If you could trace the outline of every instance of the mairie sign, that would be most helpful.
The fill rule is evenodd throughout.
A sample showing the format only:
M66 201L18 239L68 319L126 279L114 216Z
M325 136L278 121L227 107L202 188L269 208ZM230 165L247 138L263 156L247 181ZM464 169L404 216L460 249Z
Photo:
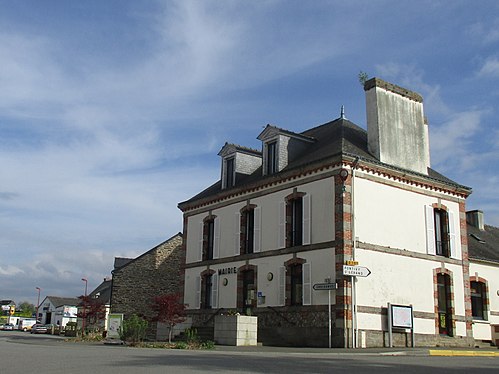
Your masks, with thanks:
M361 277L365 277L370 276L371 272L368 268L361 266L357 266L343 265L343 275Z
M313 289L316 290L328 290L337 289L337 284L335 283L317 283L313 285Z

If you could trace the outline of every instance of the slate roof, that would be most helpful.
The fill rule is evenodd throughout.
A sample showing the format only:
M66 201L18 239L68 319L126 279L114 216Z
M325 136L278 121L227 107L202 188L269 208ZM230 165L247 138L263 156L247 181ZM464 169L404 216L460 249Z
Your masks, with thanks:
M51 302L55 307L66 306L77 306L80 302L81 301L77 298L60 297L54 296L47 296L46 299L49 299Z
M471 192L470 188L457 183L428 167L428 176L382 163L368 151L367 131L345 118L341 117L337 119L307 130L298 135L314 140L302 152L289 162L287 166L280 172L270 176L263 176L261 167L250 175L237 174L235 188L240 188L246 185L269 182L276 178L280 178L288 172L297 169L324 162L332 161L343 156L357 157L361 160L387 167L393 170L398 170L410 175L414 175L446 184L456 188L469 190ZM196 201L213 196L221 192L221 181L219 180L205 190L186 201L179 204L180 210L184 206Z
M133 260L133 258L115 257L114 262L114 269L116 269L124 266Z
M96 299L105 304L109 304L110 302L111 297L112 279L104 279L104 281L92 291L89 295L92 299Z
M488 225L484 225L484 229L483 231L474 226L467 224L468 240L468 250L470 259L489 261L494 262L499 264L499 228Z

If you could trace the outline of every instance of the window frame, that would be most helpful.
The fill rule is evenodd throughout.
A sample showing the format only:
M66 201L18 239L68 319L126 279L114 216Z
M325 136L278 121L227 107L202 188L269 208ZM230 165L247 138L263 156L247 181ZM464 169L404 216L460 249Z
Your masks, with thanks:
M480 280L470 280L470 292L472 311L472 318L475 320L480 320L487 321L487 287L486 283ZM476 307L479 307L481 313L477 313ZM480 290L474 292L472 291L477 288Z
M272 140L274 141L267 142L266 145L266 150L265 154L266 158L266 165L265 172L266 170L266 175L272 175L278 172L278 144L277 140Z

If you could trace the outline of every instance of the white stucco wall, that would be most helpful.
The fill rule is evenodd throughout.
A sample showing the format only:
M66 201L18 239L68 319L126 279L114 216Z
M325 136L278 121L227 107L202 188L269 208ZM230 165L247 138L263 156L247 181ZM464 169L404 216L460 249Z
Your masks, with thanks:
M426 238L425 207L439 202L438 198L411 191L405 190L362 178L363 173L358 173L354 183L355 229L355 236L362 242L423 253L427 253L426 244ZM446 206L453 215L456 241L456 258L461 259L460 231L459 218L459 203L447 200L443 194L440 203Z
M486 280L488 288L488 301L489 303L486 320L473 320L473 334L475 339L482 340L491 340L491 325L499 325L499 315L494 315L499 313L499 265L481 263L470 260L470 276L477 276Z
M358 277L356 287L356 305L368 307L386 307L388 303L404 305L413 305L413 310L419 312L434 313L435 302L434 297L434 283L433 279L434 269L440 268L441 264L437 259L433 261L367 250L356 249L356 258L360 266L365 266L371 270L371 274L365 278ZM464 289L462 268L458 265L446 264L445 268L451 271L454 288L454 299L455 315L460 316L465 316L464 301ZM379 330L384 317L365 313L360 313L358 319L358 328ZM415 322L415 333L435 334L435 320L421 319ZM465 323L456 322L456 335L466 336Z
M310 196L311 206L311 244L334 240L334 182L332 178L325 179L300 185L297 192L303 192ZM261 208L261 251L274 250L278 248L279 214L279 203L285 200L286 196L292 194L294 188L288 188L265 196L250 198L249 202ZM212 214L216 216L220 225L220 247L219 258L234 256L236 241L236 213L248 203L244 201L225 206L212 210ZM208 216L209 210L201 213L190 216L187 223L187 245L186 262L191 263L199 261L199 244L202 220Z

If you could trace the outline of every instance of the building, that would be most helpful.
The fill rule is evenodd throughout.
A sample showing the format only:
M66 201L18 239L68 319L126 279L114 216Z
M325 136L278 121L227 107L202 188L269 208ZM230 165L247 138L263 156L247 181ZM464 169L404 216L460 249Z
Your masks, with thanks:
M299 133L268 125L257 137L262 142L261 151L226 143L219 153L221 160L221 179L192 198L179 204L184 216L184 246L185 254L184 299L195 328L211 327L215 314L231 310L258 316L258 340L268 345L327 346L330 338L334 347L375 347L388 345L388 311L397 310L396 319L408 316L416 345L438 345L469 346L474 344L473 333L478 330L473 318L465 203L471 189L447 178L430 167L428 124L424 114L422 97L418 94L374 77L365 83L367 115L367 131L348 120L343 113L335 120ZM408 345L412 340L406 330L393 328L392 345ZM477 272L497 282L498 272L489 272L487 264ZM329 294L332 306L332 329L329 329ZM499 311L496 301L490 304L490 315ZM325 291L332 283L337 283L337 290Z
M83 323L82 319L85 315L85 323L86 329L90 329L96 331L107 331L108 316L110 311L110 304L112 284L112 278L104 278L103 282L96 287L86 298L80 300L78 308L79 321L78 325L82 327Z
M499 343L499 228L484 224L484 216L482 211L474 210L467 213L467 224L470 265L470 288L472 309L473 327L473 336L476 340ZM496 333L494 337L494 330Z
M115 268L112 273L111 313L123 313L125 319L134 314L141 316L149 321L149 327L147 333L148 338L154 340L161 340L166 337L166 330L153 321L154 313L151 307L153 303L154 297L165 294L181 292L181 272L183 256L182 247L182 235L179 233L134 259L119 258L115 260Z
M40 304L38 311L39 314L38 319L42 324L53 324L64 328L68 322L77 322L77 309L80 302L79 298L74 298L51 296L47 296Z

